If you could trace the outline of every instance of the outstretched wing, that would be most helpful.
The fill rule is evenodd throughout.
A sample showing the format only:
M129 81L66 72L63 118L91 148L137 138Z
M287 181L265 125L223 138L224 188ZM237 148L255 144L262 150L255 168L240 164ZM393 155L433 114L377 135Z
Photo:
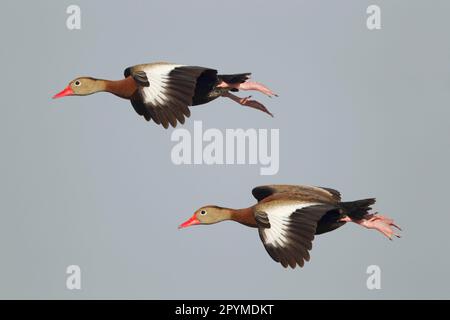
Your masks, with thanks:
M167 63L154 63L134 66L126 69L124 72L125 77L132 76L138 87L138 88L131 98L131 102L136 112L141 115L148 121L152 118L157 124L161 124L166 128L170 125L175 127L178 121L183 124L185 121L185 117L190 117L190 112L189 108L192 104L192 100L195 93L197 80L200 75L207 70L217 73L217 71L203 67L178 65Z
M297 264L302 268L305 261L309 261L310 257L309 251L312 249L312 243L317 227L318 222L327 212L337 208L331 205L315 204L301 204L297 205L291 205L279 206L269 209L264 212L258 210L255 214L255 218L257 222L260 237L268 254L277 262L281 263L285 267L295 268Z
M336 203L341 201L341 197L339 191L329 188L317 187L313 186L295 185L267 185L255 187L252 191L253 196L258 200L258 202L274 194L281 193L286 193L295 194L300 197L311 198L315 198L321 202L325 202Z

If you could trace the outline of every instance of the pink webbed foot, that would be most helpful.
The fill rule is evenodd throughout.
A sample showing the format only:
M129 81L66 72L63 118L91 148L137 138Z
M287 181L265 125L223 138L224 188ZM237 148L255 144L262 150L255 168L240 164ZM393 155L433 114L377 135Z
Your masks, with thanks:
M273 117L273 115L264 105L259 102L255 100L251 100L249 99L253 96L247 96L249 97L242 98L239 103L244 106L250 107L264 112L268 114L272 117Z
M240 83L237 89L244 90L253 90L258 91L270 97L274 96L278 97L279 96L270 89L262 84L257 82L247 81L248 82Z
M373 229L379 231L388 238L392 240L393 236L400 238L399 234L395 232L394 228L395 228L401 231L401 228L395 224L393 219L383 216L377 213L373 213L375 214L370 214L366 215L363 219L359 220L354 220L348 217L341 219L341 221L349 222L353 222L369 229Z
M241 90L251 90L258 91L270 97L274 96L278 97L278 95L272 91L272 90L260 83L251 81L247 81L243 83L236 83L231 84L223 81L216 87L223 88L229 88Z
M245 106L253 108L259 110L268 114L273 117L273 115L264 105L259 102L255 100L250 100L251 96L250 96L243 98L238 97L228 92L227 92L222 95L223 96L229 98L243 106Z

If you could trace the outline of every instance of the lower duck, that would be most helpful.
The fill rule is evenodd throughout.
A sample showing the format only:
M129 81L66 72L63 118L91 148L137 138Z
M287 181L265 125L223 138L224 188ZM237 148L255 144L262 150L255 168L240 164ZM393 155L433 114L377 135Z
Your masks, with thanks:
M178 227L183 228L194 225L205 225L212 224L227 220L233 220L249 227L258 228L259 235L268 254L277 262L281 263L285 267L295 268L297 265L303 267L305 261L309 261L310 257L309 252L312 248L312 242L316 234L321 234L337 229L348 222L352 222L369 229L377 230L390 239L401 236L394 229L402 230L391 219L376 213L370 213L371 207L375 202L374 198L360 200L349 202L342 202L340 194L337 190L327 188L297 185L269 185L253 188L252 193L259 203L248 208L240 209L231 209L210 205L202 207L196 211L192 217Z

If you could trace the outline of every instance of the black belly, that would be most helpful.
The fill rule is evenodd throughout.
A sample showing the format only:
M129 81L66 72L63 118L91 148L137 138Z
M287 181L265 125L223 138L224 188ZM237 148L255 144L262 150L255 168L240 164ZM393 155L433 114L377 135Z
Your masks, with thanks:
M246 81L251 73L230 74L226 75L218 75L216 70L211 69L207 69L203 71L197 79L194 97L193 98L193 105L198 105L206 103L211 101L222 95L224 93L228 91L239 91L235 88L230 89L218 88L217 89L217 85L222 81L231 84L242 83Z
M196 86L195 91L193 98L193 105L197 105L204 104L213 100L220 96L223 92L223 89L216 88L216 86L220 81L217 75L217 70L207 69L197 78Z
M342 217L342 214L341 214L339 209L334 209L336 210L331 210L326 213L319 221L316 230L316 234L320 234L324 233L329 232L338 228L345 224L345 222L339 221Z

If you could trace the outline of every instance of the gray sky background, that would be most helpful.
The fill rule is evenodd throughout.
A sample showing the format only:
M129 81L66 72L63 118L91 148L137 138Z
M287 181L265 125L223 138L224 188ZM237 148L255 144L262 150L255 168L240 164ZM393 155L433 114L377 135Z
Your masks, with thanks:
M450 44L448 40L450 1L240 1L196 1L3 1L0 16L1 49L0 180L0 298L143 298L148 299L283 298L289 299L330 298L355 299L450 298L448 235L450 220L447 206L450 156ZM224 73L252 72L254 79L266 84L281 95L275 100L254 94L275 114L274 118L223 99L194 109L184 128L192 129L194 120L202 120L204 128L280 128L280 172L275 176L259 176L259 166L174 166L170 160L171 131L139 118L128 102L107 94L51 100L51 96L65 87L76 76L85 75L119 80L126 66L160 60L213 67ZM383 238L379 233L351 225L316 238L309 263L302 269L287 270L271 260L260 242L257 231L231 222L179 231L177 226L205 203L242 208L255 203L250 192L253 186L271 183L313 184L340 189L345 200L376 196L375 209L394 218L404 228L403 238L392 242ZM65 268L72 263L82 268L82 291L67 291ZM365 25L367 5L378 4L382 10L382 30L369 32ZM77 3L82 9L82 30L70 32L66 27L66 7ZM370 291L366 288L366 268L373 263L382 269L382 289Z

